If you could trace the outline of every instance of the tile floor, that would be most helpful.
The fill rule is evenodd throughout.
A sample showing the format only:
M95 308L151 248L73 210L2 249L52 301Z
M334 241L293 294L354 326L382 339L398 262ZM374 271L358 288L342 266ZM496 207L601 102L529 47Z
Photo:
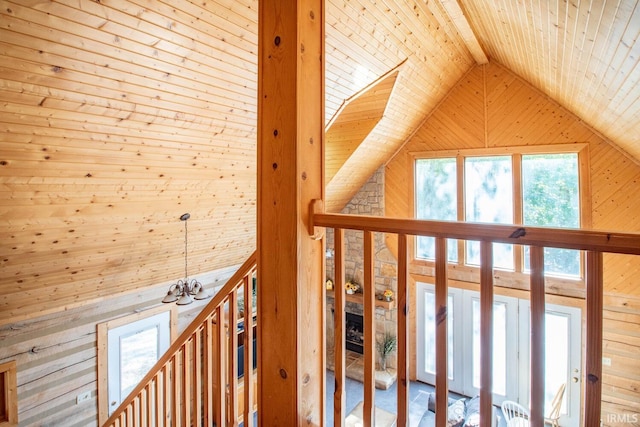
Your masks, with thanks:
M411 382L409 389L409 395L410 403L409 410L410 426L419 426L427 407L429 393L435 389L431 386L420 382ZM346 394L346 403L345 414L348 414L358 403L364 399L363 388L363 384L359 381L347 377L345 386ZM375 389L375 405L392 413L397 413L396 408L396 382L389 389L385 390ZM333 403L334 381L333 371L327 370L326 377L326 426L333 426Z
M435 415L427 410L427 405L429 393L434 391L434 387L424 383L416 381L411 381L409 388L409 396L410 400L409 411L409 419L410 423L408 427L429 427L433 426L435 422ZM364 399L363 388L362 382L353 379L347 378L345 387L346 393L346 402L345 415L349 414L358 403ZM385 390L376 389L375 395L376 406L396 414L396 382L389 389ZM334 378L333 371L327 369L326 376L326 407L325 426L329 427L333 426L333 406ZM498 416L498 427L505 427L504 421ZM254 416L254 425L258 426L257 413ZM455 398L460 396L452 395Z
M430 427L434 425L435 421L435 414L427 410L428 398L430 393L435 390L433 386L417 381L411 381L409 388L409 427ZM380 408L393 413L397 413L397 392L396 382L387 390L375 389L375 405ZM345 415L347 415L358 403L364 399L363 388L363 383L357 380L346 378L346 402ZM327 369L326 376L326 409L325 426L329 427L333 425L333 403L334 381L333 371ZM497 427L504 427L505 423L498 407L494 407L496 418ZM463 397L450 392L450 398L458 399Z

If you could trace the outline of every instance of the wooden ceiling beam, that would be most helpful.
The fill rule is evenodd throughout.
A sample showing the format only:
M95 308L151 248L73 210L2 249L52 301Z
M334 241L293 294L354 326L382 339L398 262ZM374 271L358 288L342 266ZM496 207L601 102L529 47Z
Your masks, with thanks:
M477 64L481 65L488 63L488 58L483 49L479 41L470 25L463 9L458 0L439 0L442 6L453 23L457 30Z

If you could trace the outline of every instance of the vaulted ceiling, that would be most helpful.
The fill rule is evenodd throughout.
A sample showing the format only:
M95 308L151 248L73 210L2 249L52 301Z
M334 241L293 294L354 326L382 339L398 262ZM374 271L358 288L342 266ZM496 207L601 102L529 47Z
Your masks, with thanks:
M381 123L363 143L360 150L327 188L329 196L327 207L339 209L352 193L345 190L350 186L358 188L364 182L353 174L362 168L362 159L372 159L372 153L384 159L416 129L416 121L426 116L443 97L442 90L447 91L470 67L490 61L498 62L568 109L638 162L640 158L640 40L640 8L636 0L596 1L532 0L528 1L496 0L449 0L419 1L330 2L328 6L328 49L333 45L334 31L341 37L335 42L335 51L365 39L362 45L365 52L370 45L371 58L377 58L376 50L384 52L385 58L407 58L407 62L399 76L398 88L389 101L389 107ZM354 62L351 74L355 78L362 69L376 70L374 60ZM327 83L328 96L335 87ZM343 15L352 6L350 19ZM372 173L373 165L363 175ZM386 123L394 123L390 129Z
M190 211L190 267L197 272L241 263L255 247L257 38L257 0L172 1L168 0L32 1L4 1L0 10L0 210L1 232L0 322L37 312L51 311L106 297L114 292L131 292L131 283L144 286L176 278L183 270L180 215ZM326 115L327 125L346 102L370 88L386 100L373 99L379 111L361 123L362 140L341 153L327 185L327 209L339 210L377 168L395 154L464 75L486 61L496 61L525 79L530 85L565 106L637 162L640 157L640 66L640 9L637 0L529 0L327 0L326 5ZM383 76L392 76L393 84L375 91Z

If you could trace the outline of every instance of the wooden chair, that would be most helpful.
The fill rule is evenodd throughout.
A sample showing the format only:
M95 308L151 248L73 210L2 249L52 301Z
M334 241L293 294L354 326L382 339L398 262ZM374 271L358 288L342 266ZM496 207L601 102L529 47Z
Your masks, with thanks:
M566 386L566 383L562 383L559 388L552 402L552 407L549 413L545 418L545 424L549 424L555 427L559 427L559 423L558 421L560 417L560 412L562 404L564 394Z
M526 408L514 401L505 400L502 404L501 408L504 418L508 426L510 420L520 418L518 419L529 420L530 418L530 413Z

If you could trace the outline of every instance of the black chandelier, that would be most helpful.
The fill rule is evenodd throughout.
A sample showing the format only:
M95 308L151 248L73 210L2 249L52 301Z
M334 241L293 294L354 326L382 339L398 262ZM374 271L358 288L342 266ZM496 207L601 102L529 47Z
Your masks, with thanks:
M187 221L190 217L190 213L186 213L180 216L180 220L184 222L185 230L185 278L179 280L175 283L171 284L167 294L162 301L164 303L169 303L177 301L177 305L186 305L192 303L194 299L199 300L206 299L212 297L205 290L202 284L194 278L189 282L188 273L188 258L187 254L188 244L188 238ZM193 299L191 297L193 294Z

